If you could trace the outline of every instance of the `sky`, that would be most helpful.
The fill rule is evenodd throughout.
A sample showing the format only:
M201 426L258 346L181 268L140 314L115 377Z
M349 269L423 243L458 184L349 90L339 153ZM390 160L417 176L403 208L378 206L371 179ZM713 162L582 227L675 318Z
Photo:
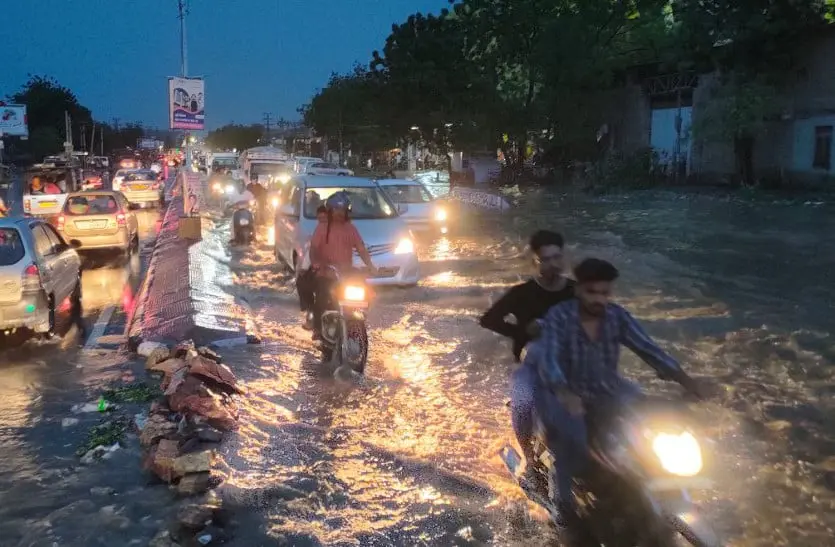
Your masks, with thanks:
M448 6L448 0L189 0L190 10L186 20L188 74L206 78L206 122L209 129L231 123L259 123L268 111L274 118L299 119L297 108L308 102L333 71L347 72L355 62L369 63L372 51L382 49L394 23L403 22L412 12L435 13ZM0 99L18 90L27 80L29 74L51 76L75 92L81 104L91 109L96 120L124 123L138 121L150 127L167 128L167 77L180 75L179 22L177 18L177 0L26 0L4 3L0 39Z

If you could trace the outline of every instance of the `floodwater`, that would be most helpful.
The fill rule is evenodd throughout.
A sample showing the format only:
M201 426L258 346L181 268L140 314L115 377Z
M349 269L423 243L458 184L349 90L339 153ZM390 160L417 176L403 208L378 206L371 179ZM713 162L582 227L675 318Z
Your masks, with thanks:
M711 377L724 388L715 400L698 408L715 457L716 488L699 496L704 511L731 546L814 546L831 544L835 522L835 451L833 341L835 286L829 279L835 263L835 207L818 201L654 192L602 198L578 197L531 191L514 211L501 217L468 215L447 236L422 246L424 280L417 288L380 290L370 313L370 361L365 380L358 385L339 381L321 367L308 332L302 330L291 279L277 269L269 247L232 251L235 291L252 303L265 344L224 352L249 391L243 402L242 428L224 447L229 477L222 490L240 523L233 545L539 545L551 537L540 512L525 503L497 454L512 438L506 405L511 360L507 342L477 326L478 317L503 290L531 272L524 255L525 237L536 228L557 228L565 233L573 260L590 255L608 259L621 269L618 300L643 321L648 331L695 375ZM678 390L657 380L651 371L625 352L623 370L651 391L675 395Z

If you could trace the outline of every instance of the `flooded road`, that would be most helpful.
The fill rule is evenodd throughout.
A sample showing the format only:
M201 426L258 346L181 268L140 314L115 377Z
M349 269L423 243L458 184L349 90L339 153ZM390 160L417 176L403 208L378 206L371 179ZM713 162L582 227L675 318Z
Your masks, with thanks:
M701 496L705 511L732 546L808 546L829 544L835 524L835 450L833 342L835 285L826 280L835 260L835 208L822 202L658 193L602 198L530 193L510 215L486 218L466 217L456 231L422 248L424 281L417 288L381 290L370 314L370 361L364 386L344 385L322 371L309 334L300 328L298 306L291 280L276 268L270 248L233 252L234 289L252 303L265 343L224 353L248 388L241 430L225 447L229 478L223 490L242 524L234 545L272 545L281 538L290 545L539 545L551 536L535 511L530 511L497 455L500 448L513 440L506 405L511 360L507 342L477 326L477 319L496 297L531 271L523 252L528 233L547 226L565 232L572 260L592 255L610 260L622 270L618 299L695 375L712 377L726 387L724 394L698 409L717 455L716 489ZM650 391L676 394L676 388L658 382L650 369L625 352L623 369Z
M129 532L127 516L109 511L99 512L99 506L91 501L90 488L104 485L124 492L145 482L133 455L120 454L113 460L115 476L96 473L80 474L75 450L83 442L86 429L99 419L98 415L73 417L69 407L94 396L90 392L119 373L118 349L125 326L125 319L146 269L157 230L159 210L136 211L140 229L140 250L128 264L122 264L110 257L85 257L83 262L82 287L85 335L81 336L76 328L69 325L68 314L59 314L59 336L45 343L20 336L6 337L0 356L0 399L3 403L0 415L0 545L113 545L113 538L102 534L101 525L122 536ZM135 498L132 517L138 520L147 505L160 503L131 495L128 499ZM61 425L65 417L82 420L80 424L69 427ZM100 497L101 504L108 504L108 496Z

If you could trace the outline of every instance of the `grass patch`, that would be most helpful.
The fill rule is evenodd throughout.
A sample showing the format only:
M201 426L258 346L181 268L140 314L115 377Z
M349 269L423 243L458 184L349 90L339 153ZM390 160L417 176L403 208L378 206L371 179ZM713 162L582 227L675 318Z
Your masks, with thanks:
M130 425L130 420L125 417L120 417L95 426L89 431L84 443L77 449L76 454L80 457L98 446L111 446L117 442L121 444Z
M144 382L137 382L132 384L127 385L105 391L101 396L107 401L113 403L138 403L149 402L161 396L162 392L158 386L148 384Z

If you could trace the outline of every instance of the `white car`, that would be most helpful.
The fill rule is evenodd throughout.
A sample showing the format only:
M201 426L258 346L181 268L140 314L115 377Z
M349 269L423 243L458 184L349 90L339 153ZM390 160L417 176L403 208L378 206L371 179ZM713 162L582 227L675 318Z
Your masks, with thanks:
M375 277L367 279L370 285L385 285L408 286L416 285L420 279L420 270L413 237L404 219L400 216L397 206L375 182L365 178L319 175L313 176L303 175L294 178L284 186L279 197L280 203L275 219L275 252L277 260L295 270L309 267L309 242L318 223L316 211L334 193L344 191L348 193L351 201L351 218L362 238L378 271ZM359 257L355 252L354 267L363 267Z
M121 191L121 187L125 177L131 173L136 173L140 171L140 169L119 169L115 174L112 181L112 191Z
M383 179L377 181L378 185L383 188L400 209L402 216L412 230L419 231L439 232L446 235L448 229L448 210L436 201L426 187L419 182L413 180L397 179Z
M328 175L349 176L353 176L354 172L350 169L342 168L333 163L325 162L308 163L303 173L310 175Z
M324 158L310 157L299 156L294 158L294 162L293 166L295 172L300 174L305 172L307 166L313 163L319 163L324 162Z

